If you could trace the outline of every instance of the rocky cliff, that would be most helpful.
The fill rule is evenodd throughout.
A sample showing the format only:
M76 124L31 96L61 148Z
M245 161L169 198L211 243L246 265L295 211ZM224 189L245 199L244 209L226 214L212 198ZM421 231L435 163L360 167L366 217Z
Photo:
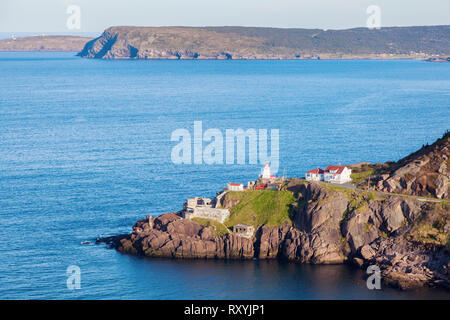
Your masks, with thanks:
M254 237L249 239L230 233L222 236L216 235L213 229L182 218L175 213L169 213L156 217L149 217L136 223L131 234L105 238L98 241L109 243L118 250L125 253L156 257L211 259L284 259L301 263L330 264L353 262L361 266L376 264L380 266L386 282L402 288L407 288L425 285L448 287L450 282L448 245L449 225L449 208L447 203L427 203L395 196L376 198L370 192L354 191L293 179L286 187L295 196L295 201L292 205L292 222L287 221L279 226L259 226Z
M133 232L129 235L121 235L114 237L106 238L99 241L109 242L121 252L156 257L185 258L201 258L206 259L210 258L227 259L251 259L254 255L254 249L252 240L230 234L220 237L216 236L211 228L203 226L198 223L182 218L175 213L167 213L157 217L149 217L144 220L140 220L133 226Z
M450 197L450 132L447 132L442 138L430 145L424 145L421 149L394 163L388 163L375 171L374 177L371 177L370 182L374 188L381 191L431 197L442 199Z
M379 30L370 30L366 28L360 28L343 30L299 29L265 28L245 27L137 27L122 26L107 28L101 36L87 43L79 55L88 58L117 59L301 59L380 58L384 59L407 58L428 58L433 55L450 55L450 26L398 27L383 28Z

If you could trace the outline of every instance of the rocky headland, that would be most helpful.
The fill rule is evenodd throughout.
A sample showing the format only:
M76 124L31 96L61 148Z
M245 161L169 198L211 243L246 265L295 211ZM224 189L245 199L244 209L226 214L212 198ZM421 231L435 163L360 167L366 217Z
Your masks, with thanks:
M94 39L88 37L47 35L13 38L0 40L0 51L77 51L81 57L107 59L288 59L420 59L432 62L442 62L449 61L450 51L450 26L385 27L380 29L359 28L340 30L307 29L295 28L233 27L149 27L115 26L106 29L100 36Z
M117 26L106 29L100 37L88 42L80 53L80 57L108 59L365 59L399 59L412 58L423 59L450 54L450 26L387 27L379 29L370 30L366 28L359 28L342 30L244 27L146 27Z
M361 189L349 189L342 186L319 182L308 182L302 179L288 179L280 191L264 190L252 190L240 192L229 192L220 199L220 207L230 209L230 217L224 222L225 232L221 232L213 225L182 218L180 214L175 212L140 220L134 225L132 233L98 239L98 242L106 242L121 252L151 257L210 259L282 259L300 263L323 264L352 263L364 268L370 265L380 266L384 283L403 289L432 286L450 289L450 203L448 198L423 199L416 196ZM275 195L283 195L286 215L270 220L265 214L265 205L256 202L271 199ZM256 232L252 238L246 238L230 231L231 225L243 222L254 225ZM448 152L441 138L431 149L434 155L444 155ZM420 152L408 156L412 159L427 152ZM448 139L448 133L442 139Z

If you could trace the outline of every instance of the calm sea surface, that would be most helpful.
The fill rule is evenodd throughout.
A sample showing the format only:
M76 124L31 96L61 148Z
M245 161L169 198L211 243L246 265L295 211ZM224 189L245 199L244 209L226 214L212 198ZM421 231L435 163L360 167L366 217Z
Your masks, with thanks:
M450 64L413 61L106 61L81 59L70 53L0 53L0 239L0 298L5 299L255 299L450 298L449 293L428 290L406 293L384 288L380 291L368 291L361 271L347 266L317 266L261 261L175 261L125 256L99 245L80 243L101 236L129 232L136 219L179 209L184 199L195 195L212 196L229 181L242 182L255 178L260 171L260 165L174 165L171 160L171 150L175 143L170 141L172 131L181 127L193 132L193 121L203 121L203 129L280 129L280 173L285 169L287 176L302 176L307 169L329 164L396 160L441 136L450 126ZM69 291L66 285L66 269L70 264L81 267L81 290Z

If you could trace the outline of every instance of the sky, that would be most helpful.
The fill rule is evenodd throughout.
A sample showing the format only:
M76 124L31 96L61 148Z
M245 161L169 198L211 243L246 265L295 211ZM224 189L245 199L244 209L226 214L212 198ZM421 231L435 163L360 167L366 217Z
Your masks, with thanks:
M56 0L0 0L0 32L51 32L55 33L102 32L105 28L116 25L153 26L252 26L334 29L343 29L355 27L365 27L369 15L366 11L371 4L380 7L381 26L442 25L450 25L450 0L225 0ZM78 8L73 11L73 4L79 8L79 23L68 22Z

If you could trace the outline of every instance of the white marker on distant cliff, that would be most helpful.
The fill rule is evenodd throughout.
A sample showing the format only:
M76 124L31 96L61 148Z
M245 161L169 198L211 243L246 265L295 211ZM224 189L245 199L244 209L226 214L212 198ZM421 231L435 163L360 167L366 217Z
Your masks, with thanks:
M367 20L366 25L368 29L380 29L381 27L381 9L379 6L375 5L371 5L366 9L366 13L370 15Z
M268 153L268 129L260 129L257 130L252 128L245 130L238 128L238 129L225 129L225 164L245 164L248 158L248 164L258 164L258 159L260 164L264 164L270 161L272 173L277 174L279 167L279 129L270 129L270 157ZM191 139L191 133L186 129L176 129L171 133L171 142L180 142L172 148L171 159L174 164L224 164L224 136L220 130L215 128L208 129L203 133L202 121L194 121L193 139ZM203 142L208 142L210 143L203 148ZM248 144L248 156L246 156L246 147Z

